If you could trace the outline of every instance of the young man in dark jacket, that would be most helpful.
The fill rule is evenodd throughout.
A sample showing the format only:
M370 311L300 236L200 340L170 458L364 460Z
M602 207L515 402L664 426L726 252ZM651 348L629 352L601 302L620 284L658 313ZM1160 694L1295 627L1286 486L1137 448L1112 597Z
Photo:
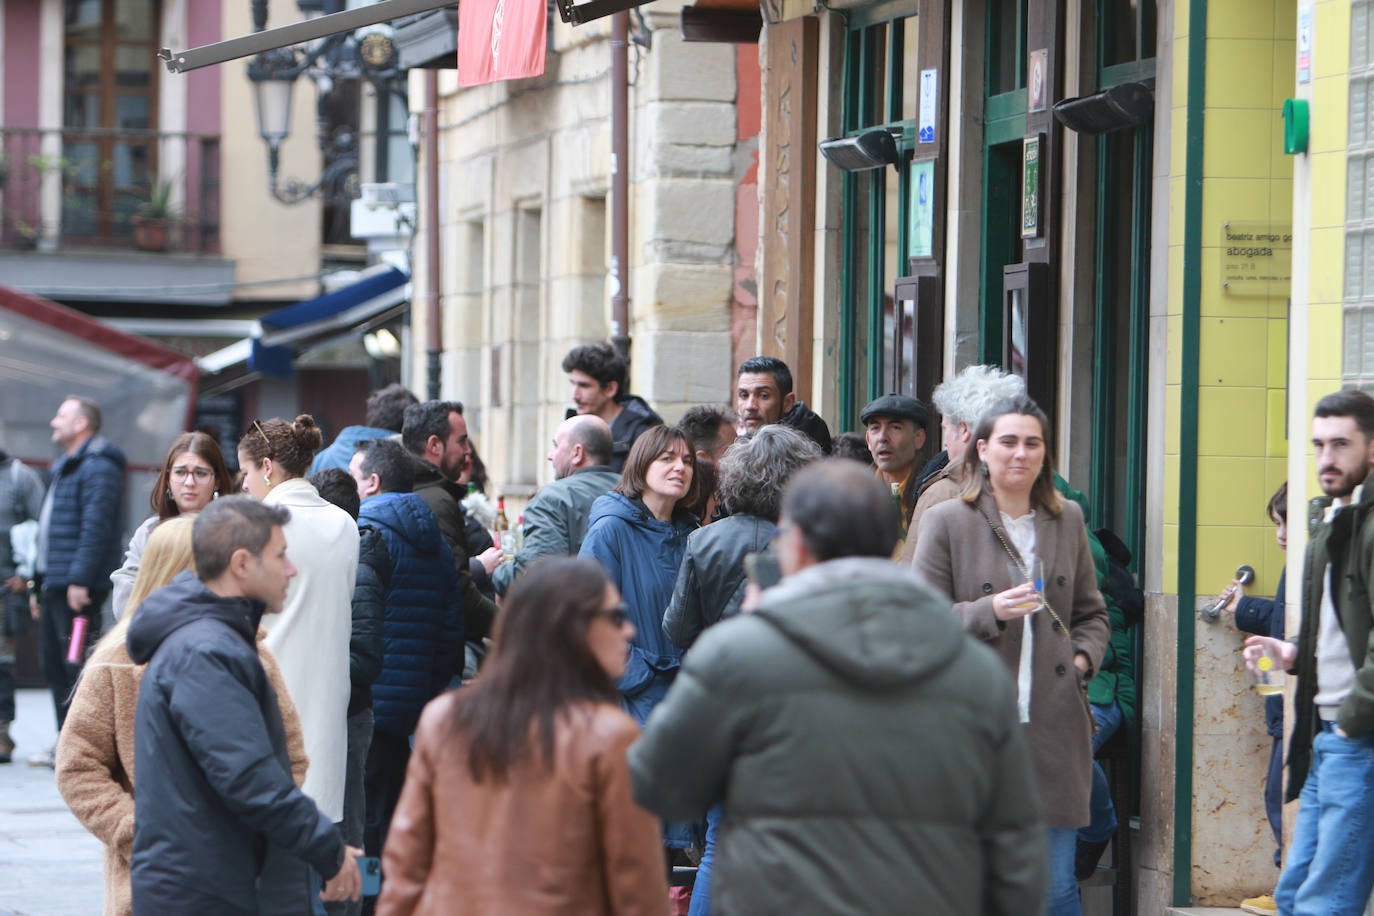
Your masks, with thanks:
M574 406L566 416L596 415L610 426L614 445L609 468L618 473L622 470L633 443L645 429L664 424L663 420L643 398L628 393L628 364L609 343L597 343L575 347L563 359L562 368L568 377Z
M64 453L51 467L48 493L40 517L37 572L41 580L41 649L44 676L52 692L59 729L65 720L67 704L81 667L66 662L73 622L79 615L88 619L86 643L90 646L99 635L101 607L110 587L110 574L120 566L123 543L121 517L124 495L125 455L100 434L101 414L99 406L87 398L72 396L63 401L50 424L53 441ZM34 758L31 763L51 765L51 753Z
M774 357L757 356L744 361L739 367L737 375L736 410L744 433L752 434L763 426L778 423L791 427L812 439L821 449L824 454L830 454L832 447L831 434L824 420L794 395L792 374L786 363Z
M384 440L361 444L349 465L362 502L359 514L359 526L375 528L382 536L392 563L385 597L382 667L373 687L374 730L364 775L366 804L365 847L371 855L380 855L405 776L410 756L410 738L424 706L447 687L462 656L464 623L462 599L452 574L453 558L431 509L412 490L415 462L397 442Z
M837 458L800 470L785 488L776 550L785 580L763 593L754 612L723 621L704 632L688 654L674 686L628 754L635 797L646 808L668 819L698 818L714 803L725 802L725 829L711 887L712 911L753 916L815 914L938 913L944 916L1010 916L1028 911L1044 894L1046 846L1012 678L992 651L963 632L947 598L889 560L901 530L891 494L859 463Z
M192 528L196 575L186 572L145 601L130 627L127 645L132 660L148 666L141 681L136 715L135 765L138 776L132 868L133 911L168 916L214 913L309 912L314 893L304 868L287 862L281 871L298 877L292 886L267 880L267 872L285 856L305 863L327 879L323 900L355 899L360 887L355 848L347 848L335 826L293 782L278 701L258 657L255 638L263 614L280 612L294 568L286 557L285 525L289 511L242 497L224 497L209 504ZM275 896L263 900L261 888L272 887Z

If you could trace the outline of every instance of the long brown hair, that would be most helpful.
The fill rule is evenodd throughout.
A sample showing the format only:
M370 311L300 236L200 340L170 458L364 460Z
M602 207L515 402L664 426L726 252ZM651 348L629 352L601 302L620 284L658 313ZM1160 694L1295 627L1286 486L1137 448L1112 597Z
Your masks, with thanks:
M1040 425L1044 447L1044 458L1041 470L1031 487L1030 502L1032 508L1043 509L1056 519L1062 510L1062 500L1055 486L1051 432L1047 417L1035 402L1026 395L998 402L979 421L964 454L965 481L961 496L964 501L971 504L977 503L984 492L993 492L987 473L979 470L981 462L978 452L979 441L990 441L997 420L1006 415L1023 415L1036 419Z
M183 455L190 454L202 459L211 467L215 483L215 489L222 497L233 494L233 479L229 473L220 447L214 437L202 432L187 432L181 434L172 442L160 473L153 488L150 500L153 512L162 520L180 515L180 509L170 492L170 482L171 470L176 460Z
M692 469L692 480L687 492L675 505L674 514L681 510L685 511L701 502L703 486L698 474L693 442L682 429L676 426L658 425L645 430L637 437L627 457L620 480L612 490L631 499L640 499L647 488L647 474L650 467L661 454L678 444L684 451L686 462Z
M477 681L459 692L451 723L452 731L467 742L467 764L474 782L503 782L512 768L530 758L536 751L531 742L537 737L537 750L545 768L553 767L555 720L579 702L618 704L619 695L614 684L588 645L587 634L591 620L604 604L608 579L599 564L588 558L551 557L534 562L511 589L496 622L495 647Z

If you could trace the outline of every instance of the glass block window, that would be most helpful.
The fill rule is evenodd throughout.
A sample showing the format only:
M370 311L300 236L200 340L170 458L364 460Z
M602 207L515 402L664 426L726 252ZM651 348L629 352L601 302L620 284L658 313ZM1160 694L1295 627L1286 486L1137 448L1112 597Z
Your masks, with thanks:
M1374 386L1374 0L1352 0L1349 89L1346 220L1344 271L1345 333L1344 348L1344 376L1347 381L1365 387Z

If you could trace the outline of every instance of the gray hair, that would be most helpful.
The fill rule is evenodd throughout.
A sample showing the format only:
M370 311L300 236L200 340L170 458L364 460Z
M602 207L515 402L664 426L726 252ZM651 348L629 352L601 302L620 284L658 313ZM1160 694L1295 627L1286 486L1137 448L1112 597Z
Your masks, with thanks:
M995 366L973 365L966 368L953 378L942 383L933 390L932 402L941 415L953 423L962 423L971 428L995 405L1002 401L1026 396L1025 380L1017 375L1007 373Z
M720 476L718 490L720 501L731 514L749 514L775 522L779 515L783 488L796 471L822 457L821 449L809 438L788 427L774 424L762 428L751 437L738 440L728 448L720 463Z

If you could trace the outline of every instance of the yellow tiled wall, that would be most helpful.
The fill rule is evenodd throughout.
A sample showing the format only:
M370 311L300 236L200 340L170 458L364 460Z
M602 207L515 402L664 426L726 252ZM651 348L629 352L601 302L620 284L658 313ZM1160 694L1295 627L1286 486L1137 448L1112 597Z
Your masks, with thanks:
M1208 14L1205 132L1203 162L1198 417L1197 589L1201 594L1221 589L1239 564L1248 563L1257 570L1256 593L1273 594L1283 565L1264 506L1286 474L1286 385L1287 297L1281 292L1241 295L1224 287L1221 267L1223 227L1229 220L1287 225L1292 221L1293 161L1282 153L1282 102L1292 91L1295 56L1294 0L1210 0ZM1183 254L1183 144L1175 141L1171 150L1169 354L1166 360L1167 385L1166 493L1177 493L1179 442L1176 430L1182 394L1179 355ZM1172 129L1176 140L1186 135L1186 73L1176 66ZM1177 559L1165 548L1164 591L1177 590ZM1173 505L1165 509L1166 541L1176 540L1177 510Z

